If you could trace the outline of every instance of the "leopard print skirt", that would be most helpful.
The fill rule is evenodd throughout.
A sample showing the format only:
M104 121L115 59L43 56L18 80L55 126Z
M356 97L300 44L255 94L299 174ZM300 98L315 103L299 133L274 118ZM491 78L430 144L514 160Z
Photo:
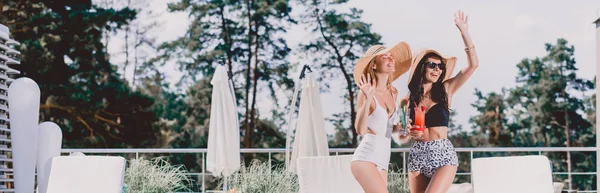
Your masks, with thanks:
M434 175L438 168L442 167L447 165L458 166L458 160L456 152L450 140L446 139L442 139L438 140L435 140L423 142L415 142L411 148L408 158L408 170L411 172L419 172L430 179Z

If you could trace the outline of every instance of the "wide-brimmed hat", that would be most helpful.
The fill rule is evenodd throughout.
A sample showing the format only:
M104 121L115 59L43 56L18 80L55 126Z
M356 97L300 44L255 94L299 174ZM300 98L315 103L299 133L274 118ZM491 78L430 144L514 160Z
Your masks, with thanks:
M434 53L440 56L443 63L445 64L446 68L445 73L446 73L444 78L443 81L445 81L450 78L453 72L457 59L455 56L442 55L442 54L435 50L427 48L422 48L424 49L421 49L413 56L412 61L411 70L408 81L409 84L415 72L415 70L420 61L428 54L430 53Z
M395 62L395 71L392 76L392 80L395 80L410 69L412 58L412 54L410 46L405 42L400 42L391 48L387 48L382 45L376 45L372 46L366 51L364 56L358 60L359 61L355 64L353 77L356 83L360 80L361 76L365 71L368 65L376 56L384 54L390 52Z

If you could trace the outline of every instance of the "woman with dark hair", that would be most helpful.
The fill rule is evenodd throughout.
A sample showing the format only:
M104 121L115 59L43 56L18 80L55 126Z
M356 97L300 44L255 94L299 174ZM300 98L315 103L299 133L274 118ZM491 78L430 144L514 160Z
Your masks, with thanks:
M465 46L465 51L467 55L467 65L456 76L451 77L456 61L456 57L445 56L432 49L422 49L413 58L408 88L410 92L408 100L410 110L411 120L415 120L415 108L425 109L424 129L417 125L407 125L408 129L423 131L420 136L399 136L404 143L411 137L415 140L408 157L409 180L411 192L415 193L426 192L446 192L453 181L457 171L458 163L457 155L452 144L448 138L448 128L450 109L452 97L457 91L469 78L478 66L478 59L468 31L467 17L462 11L455 12L455 23L461 33Z

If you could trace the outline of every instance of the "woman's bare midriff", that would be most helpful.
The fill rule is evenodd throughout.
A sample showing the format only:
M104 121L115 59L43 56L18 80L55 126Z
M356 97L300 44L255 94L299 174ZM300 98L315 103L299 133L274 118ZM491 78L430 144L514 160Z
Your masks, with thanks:
M448 137L447 132L448 134L448 127L444 126L439 126L441 127L436 127L426 128L423 132L422 138L420 139L416 139L416 141L420 141L423 142L442 139L447 139Z

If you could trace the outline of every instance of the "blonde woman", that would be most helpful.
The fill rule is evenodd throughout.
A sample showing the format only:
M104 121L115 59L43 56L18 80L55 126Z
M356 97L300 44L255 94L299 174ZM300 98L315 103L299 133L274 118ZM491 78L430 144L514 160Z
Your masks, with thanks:
M401 42L390 49L380 45L376 45L371 47L366 51L365 56L358 61L354 68L354 78L360 90L357 97L357 116L355 122L356 132L363 137L352 158L351 169L352 173L366 193L387 193L387 173L391 150L391 134L394 129L398 129L399 125L395 114L398 110L396 100L398 96L398 91L390 83L395 80L408 71L410 67L412 55L410 47L405 42Z

